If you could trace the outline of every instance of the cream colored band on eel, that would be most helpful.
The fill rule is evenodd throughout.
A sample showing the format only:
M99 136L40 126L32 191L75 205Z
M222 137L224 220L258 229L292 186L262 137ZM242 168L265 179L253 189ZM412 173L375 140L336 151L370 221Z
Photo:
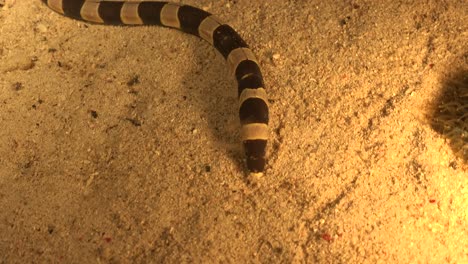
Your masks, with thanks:
M235 72L238 66L242 61L246 60L250 60L256 62L256 58L252 51L248 48L238 48L231 51L228 56L227 59L228 68L231 74L231 75L235 75Z
M241 135L242 141L251 140L267 140L268 138L268 126L267 124L259 123L250 123L252 124L248 124L242 125L241 130Z
M164 5L161 11L160 18L162 25L174 28L180 29L180 22L178 18L178 12L180 5L179 5L175 3L169 3L165 5Z
M140 17L138 11L138 7L139 9L140 2L124 2L123 6L122 7L120 15L121 19L124 24L134 25L138 25L143 24L143 22Z
M48 0L47 3L48 6L55 11L61 14L65 14L64 13L62 5L62 0Z
M213 15L206 17L200 24L198 29L200 37L207 41L211 44L213 45L213 34L216 29L217 28L221 25L223 24L220 20Z
M93 22L98 23L102 23L104 22L100 16L99 15L98 10L100 3L101 2L97 2L85 1L80 11L81 16L84 20Z
M267 103L267 94L264 88L259 88L253 89L249 88L245 88L241 93L239 97L239 108L243 103L244 101L250 98L257 98L261 99Z

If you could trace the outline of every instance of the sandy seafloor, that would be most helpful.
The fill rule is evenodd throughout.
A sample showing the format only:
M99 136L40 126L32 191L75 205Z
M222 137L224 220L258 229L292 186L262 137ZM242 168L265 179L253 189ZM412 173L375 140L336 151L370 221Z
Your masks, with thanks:
M117 27L86 24L57 15L38 0L7 0L0 12L0 263L468 263L468 176L466 162L450 141L433 129L431 118L444 91L468 72L468 4L465 0L427 1L380 0L330 1L315 0L307 1L188 0L181 3L196 5L215 14L238 30L255 52L263 70L271 111L271 136L268 168L264 177L255 179L246 178L239 136L236 83L227 71L224 59L206 42L172 29L156 27Z

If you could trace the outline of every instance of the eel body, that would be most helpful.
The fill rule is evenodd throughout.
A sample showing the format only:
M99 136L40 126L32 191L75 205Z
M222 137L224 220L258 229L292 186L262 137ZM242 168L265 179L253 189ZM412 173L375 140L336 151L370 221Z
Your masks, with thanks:
M230 72L237 82L238 86L239 114L241 125L241 136L247 162L248 173L261 175L264 171L266 160L266 151L268 136L268 123L269 119L267 97L261 71L254 54L245 42L234 29L206 11L191 6L168 2L152 1L123 1L79 0L41 0L53 10L68 17L94 23L117 25L156 25L174 28L199 37L213 45L226 60Z

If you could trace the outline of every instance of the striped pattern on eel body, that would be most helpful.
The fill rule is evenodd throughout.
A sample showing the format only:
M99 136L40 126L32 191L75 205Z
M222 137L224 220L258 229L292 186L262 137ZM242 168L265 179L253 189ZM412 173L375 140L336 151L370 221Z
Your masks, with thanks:
M69 17L90 22L118 25L157 25L175 28L199 37L211 43L222 55L226 59L230 72L238 82L239 112L241 124L241 136L247 160L247 168L251 174L261 175L265 167L265 160L268 135L268 114L267 97L261 72L254 55L245 42L233 28L224 23L208 12L191 6L174 3L151 1L127 1L73 0L41 0L55 11Z

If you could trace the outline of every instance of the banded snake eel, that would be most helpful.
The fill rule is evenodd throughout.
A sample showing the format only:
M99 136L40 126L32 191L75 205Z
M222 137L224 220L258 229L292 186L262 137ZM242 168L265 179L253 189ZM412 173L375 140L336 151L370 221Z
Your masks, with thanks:
M199 37L212 44L227 61L229 71L237 81L238 87L239 114L241 125L241 137L246 158L247 169L251 175L262 175L265 170L269 115L268 111L267 96L261 72L255 56L246 43L234 29L206 11L191 6L168 2L152 1L65 0L64 0L42 0L48 7L57 12L68 17L94 23L99 23L115 25L156 25L174 28Z

